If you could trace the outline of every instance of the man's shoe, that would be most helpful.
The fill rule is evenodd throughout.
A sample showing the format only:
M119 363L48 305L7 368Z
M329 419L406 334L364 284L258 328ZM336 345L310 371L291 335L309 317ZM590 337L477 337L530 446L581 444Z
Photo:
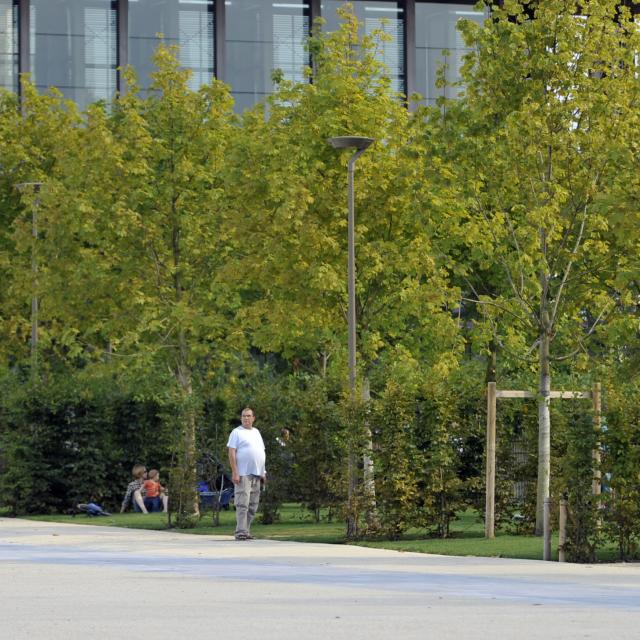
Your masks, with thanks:
M236 534L235 536L235 540L248 540L249 538L250 537L246 534Z

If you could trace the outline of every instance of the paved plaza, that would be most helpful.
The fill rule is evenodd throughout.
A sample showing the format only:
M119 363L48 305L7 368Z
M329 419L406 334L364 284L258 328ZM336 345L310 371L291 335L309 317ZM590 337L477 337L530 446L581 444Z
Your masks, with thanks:
M446 557L335 545L309 544L257 540L241 542L225 537L61 524L0 518L0 639L15 640L131 639L223 638L245 640L465 639L470 638L527 639L607 638L640 639L640 564L578 565L502 559Z

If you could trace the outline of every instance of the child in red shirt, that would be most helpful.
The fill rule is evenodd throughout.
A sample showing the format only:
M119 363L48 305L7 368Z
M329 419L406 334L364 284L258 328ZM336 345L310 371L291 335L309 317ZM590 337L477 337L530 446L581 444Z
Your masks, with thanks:
M145 506L149 512L158 512L160 511L167 512L168 500L165 489L160 483L159 470L153 469L148 472L147 477L143 485L144 493L144 502Z

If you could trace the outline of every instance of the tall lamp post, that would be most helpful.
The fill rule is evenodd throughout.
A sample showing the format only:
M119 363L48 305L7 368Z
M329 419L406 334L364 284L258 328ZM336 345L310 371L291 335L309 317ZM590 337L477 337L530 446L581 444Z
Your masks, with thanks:
M331 137L328 141L331 146L337 149L355 149L355 152L349 160L348 165L348 317L348 349L349 383L350 396L352 403L355 399L356 385L356 315L355 292L355 215L354 192L354 176L356 159L375 141L371 138L354 136ZM349 513L347 520L347 537L355 537L357 533L357 524L353 507L356 489L356 466L354 452L350 445L348 459L348 491Z

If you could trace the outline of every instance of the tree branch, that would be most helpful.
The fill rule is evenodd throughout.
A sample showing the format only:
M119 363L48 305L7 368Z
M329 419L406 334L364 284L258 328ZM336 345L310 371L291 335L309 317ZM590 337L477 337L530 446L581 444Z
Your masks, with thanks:
M533 310L523 297L521 295L515 283L510 269L506 261L502 256L498 255L498 259L499 259L505 272L508 281L515 296L526 315L530 315L535 318ZM500 243L493 230L493 226L490 221L484 209L480 203L478 203L478 207L488 227L496 246L500 246Z
M463 297L459 300L464 301L472 302L479 305L487 305L493 306L516 319L524 325L530 327L532 326L529 318L524 318L518 315L507 308L500 305L494 301L482 301L482 300Z
M587 218L587 211L588 205L585 205L583 213L583 217L578 235L572 251L571 256L566 266L561 283L556 294L550 319L550 326L554 325L556 320L559 304L562 298L562 294L579 248L581 245Z
M610 305L608 302L603 308L598 316L587 333L582 337L578 339L579 346L575 350L568 354L561 356L552 357L551 359L554 361L561 361L569 359L575 356L578 352L582 351L586 351L586 347L584 345L584 341L591 335L592 335L603 316L605 312Z

